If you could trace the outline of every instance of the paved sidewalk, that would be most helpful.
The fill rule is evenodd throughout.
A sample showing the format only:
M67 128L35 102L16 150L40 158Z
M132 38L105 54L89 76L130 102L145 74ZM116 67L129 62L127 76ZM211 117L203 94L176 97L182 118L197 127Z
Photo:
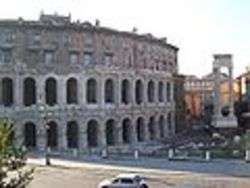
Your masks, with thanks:
M211 162L204 162L182 161L169 161L163 158L147 158L143 157L136 160L132 158L123 158L103 159L99 157L84 157L79 159L59 158L55 158L51 159L52 164L58 166L74 168L79 168L106 169L110 170L115 169L126 171L134 171L160 173L172 173L181 174L185 173L210 174L216 174L222 176L249 177L250 177L250 164L243 161L235 160L214 160ZM44 158L40 157L35 157L27 159L29 164L44 165L45 163Z

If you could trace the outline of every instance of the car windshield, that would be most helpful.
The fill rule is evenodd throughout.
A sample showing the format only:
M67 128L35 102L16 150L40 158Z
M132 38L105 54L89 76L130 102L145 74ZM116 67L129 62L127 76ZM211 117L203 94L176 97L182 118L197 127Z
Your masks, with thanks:
M133 180L128 178L122 178L121 181L121 183L126 184L133 184Z

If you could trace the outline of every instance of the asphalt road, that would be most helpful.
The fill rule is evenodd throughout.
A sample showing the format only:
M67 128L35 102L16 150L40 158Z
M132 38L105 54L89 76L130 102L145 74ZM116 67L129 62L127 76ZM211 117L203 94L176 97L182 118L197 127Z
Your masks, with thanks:
M96 188L99 182L104 179L113 177L121 173L139 173L146 177L149 184L150 188L164 188L168 187L173 188L225 188L250 188L250 165L243 162L237 161L220 161L208 163L180 162L166 162L164 163L158 159L142 160L141 162L132 160L127 160L117 161L111 160L77 161L79 162L57 159L52 160L54 167L39 166L44 163L43 159L33 159L28 162L36 167L34 179L28 187L29 188L62 188L60 187L71 188ZM225 167L225 171L223 171L223 167ZM161 167L158 167L161 163Z

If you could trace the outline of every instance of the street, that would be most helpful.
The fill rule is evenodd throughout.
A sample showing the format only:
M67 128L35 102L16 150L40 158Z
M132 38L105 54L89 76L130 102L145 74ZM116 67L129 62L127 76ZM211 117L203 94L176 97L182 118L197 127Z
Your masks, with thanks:
M231 188L237 187L244 188L250 187L249 173L250 169L249 164L243 163L236 161L232 162L224 161L207 163L179 162L166 162L164 165L160 159L156 159L137 161L131 160L123 161L107 160L100 160L95 163L87 161L71 161L60 159L53 159L52 161L53 167L40 166L44 163L43 159L29 159L29 164L36 167L34 179L28 187L29 188L55 188L64 187L79 188L81 187L96 188L99 182L104 179L113 177L121 173L131 173L131 172L140 174L146 177L150 187L155 188L163 188L167 187L174 188L207 188L205 187L214 188L222 187ZM224 174L220 173L220 169L225 165L228 167ZM161 163L163 164L161 168L156 167ZM212 164L213 169L208 170ZM202 172L202 168L208 173ZM131 166L128 166L129 162ZM201 168L196 170L195 168Z

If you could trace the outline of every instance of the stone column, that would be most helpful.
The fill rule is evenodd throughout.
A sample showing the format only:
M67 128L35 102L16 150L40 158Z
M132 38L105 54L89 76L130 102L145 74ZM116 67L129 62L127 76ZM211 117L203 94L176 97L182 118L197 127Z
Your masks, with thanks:
M117 107L121 106L122 102L121 101L122 97L121 96L121 83L122 81L120 76L118 76L117 84L118 82L117 89Z
M36 80L37 94L36 99L38 103L38 100L41 100L39 101L45 104L46 103L45 94L45 80L41 77L43 76L38 76L38 79Z
M101 79L99 80L100 84L100 102L102 107L104 108L105 104L105 79Z
M233 88L233 78L232 67L229 67L229 105L230 115L233 115L234 109L234 103Z
M67 132L66 134L67 126L67 122L65 121L60 121L58 125L58 146L59 150L67 150Z
M106 139L106 128L105 124L101 123L101 122L105 122L103 121L99 122L100 123L102 124L99 124L98 134L98 137L99 141L98 139L98 143L100 147L101 148L105 148L107 146Z
M15 90L14 95L14 101L15 105L20 106L24 105L23 104L23 79L18 75L17 75L15 80L14 89Z
M37 123L37 146L38 150L44 151L45 150L45 146L47 141L47 132L44 126L45 125L45 121L43 120L39 120Z
M82 102L85 107L87 105L86 94L87 89L86 84L86 80L83 76L81 80L82 90Z
M15 139L15 143L19 146L21 146L23 144L24 140L24 135L23 124L18 121L17 120L14 124Z
M131 123L131 142L132 140L131 144L136 144L138 141L137 137L136 122L132 120Z
M100 77L99 77L95 80L97 80L97 103L100 108L102 105L102 103L104 99L103 86L102 85L103 83Z
M82 150L87 149L88 145L87 147L87 127L86 122L82 121L81 123L80 121L78 127L79 125L79 149Z
M116 129L117 137L117 144L119 145L123 145L122 132L122 122L120 121L118 122L117 123L117 131Z
M176 129L175 124L175 112L174 110L171 114L171 127L172 125L171 130L172 131L171 134L175 134L175 127Z
M82 76L80 76L78 80L78 101L80 106L86 105L85 104L85 99L84 95L85 87Z
M62 78L58 80L58 92L59 90L58 95L58 102L59 106L63 107L64 106L66 105L66 83L64 79Z
M146 143L148 141L150 141L150 137L148 127L148 121L145 120L144 125L144 131L145 139Z
M214 115L218 117L221 114L220 109L220 96L219 92L220 88L220 71L219 67L215 65L214 70L215 75L214 88Z

